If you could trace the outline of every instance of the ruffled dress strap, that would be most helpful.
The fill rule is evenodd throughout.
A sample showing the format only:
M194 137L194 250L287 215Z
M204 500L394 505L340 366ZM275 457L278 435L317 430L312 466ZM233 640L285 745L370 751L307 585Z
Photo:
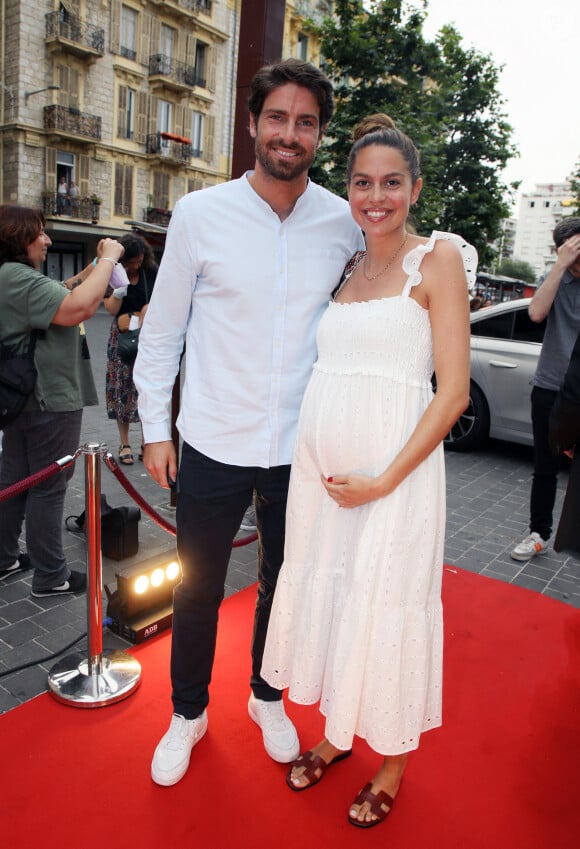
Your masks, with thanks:
M442 239L451 242L456 245L461 255L465 271L468 290L472 290L475 286L478 256L475 248L458 235L452 233L440 231L433 231L428 241L419 245L405 255L403 262L403 269L408 276L402 295L408 296L412 288L422 283L422 276L420 268L424 256L432 251L437 241Z

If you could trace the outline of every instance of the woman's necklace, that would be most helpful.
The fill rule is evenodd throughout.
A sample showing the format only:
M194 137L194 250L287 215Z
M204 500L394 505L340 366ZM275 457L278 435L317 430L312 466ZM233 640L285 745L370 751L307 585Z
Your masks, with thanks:
M390 258L386 265L378 272L371 276L367 275L366 270L366 266L368 255L365 255L363 266L363 273L365 277L368 281L372 281L383 275L389 268L400 253L404 247L408 239L409 234L406 233L404 240L395 252Z

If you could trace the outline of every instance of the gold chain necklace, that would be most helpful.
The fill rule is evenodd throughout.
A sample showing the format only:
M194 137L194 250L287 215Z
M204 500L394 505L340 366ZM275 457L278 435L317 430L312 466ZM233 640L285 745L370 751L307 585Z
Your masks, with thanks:
M367 255L365 255L363 266L363 273L365 277L369 282L374 280L383 275L389 268L400 253L404 247L408 239L408 233L407 233L404 240L395 252L390 258L386 265L380 271L375 274L370 276L366 274L366 269Z

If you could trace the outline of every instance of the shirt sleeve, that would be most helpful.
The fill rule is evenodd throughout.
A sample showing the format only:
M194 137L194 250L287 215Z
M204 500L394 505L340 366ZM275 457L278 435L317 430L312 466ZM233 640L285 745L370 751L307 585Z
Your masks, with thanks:
M191 309L192 296L197 278L197 269L195 247L188 226L182 198L175 206L168 231L165 248L148 309L142 326L133 376L139 394L138 405L145 443L171 440L171 399L174 382L178 371Z

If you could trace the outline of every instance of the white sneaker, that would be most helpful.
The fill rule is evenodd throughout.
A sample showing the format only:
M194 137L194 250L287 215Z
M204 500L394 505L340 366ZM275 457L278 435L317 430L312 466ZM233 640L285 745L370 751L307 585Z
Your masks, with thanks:
M519 561L526 561L538 554L545 553L548 544L548 540L544 540L538 532L532 532L514 548L511 554L512 559Z
M251 531L257 531L256 520L256 515L254 506L250 506L246 511L240 525L240 530Z
M207 712L205 710L200 716L192 720L188 720L177 714L173 714L169 728L156 747L151 766L151 775L154 782L163 786L170 786L176 784L185 774L188 768L192 749L204 735L208 726Z
M286 715L283 700L273 701L266 701L257 699L252 692L248 705L248 711L251 718L262 730L264 745L267 753L274 760L281 763L290 763L297 759L300 753L298 736L294 725Z

